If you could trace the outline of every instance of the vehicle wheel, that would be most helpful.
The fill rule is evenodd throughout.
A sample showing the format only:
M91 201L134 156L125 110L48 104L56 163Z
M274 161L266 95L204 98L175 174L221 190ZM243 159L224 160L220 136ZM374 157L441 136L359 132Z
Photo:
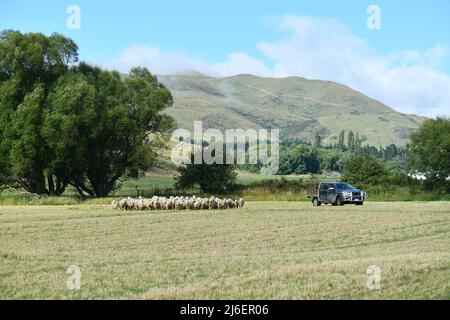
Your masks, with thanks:
M313 206L320 206L321 204L321 202L317 199L319 198L315 198L312 200Z
M363 202L359 203L356 203L357 206L362 206L363 204Z
M341 206L344 205L341 199L341 197L337 196L339 197L336 197L335 205L337 206Z

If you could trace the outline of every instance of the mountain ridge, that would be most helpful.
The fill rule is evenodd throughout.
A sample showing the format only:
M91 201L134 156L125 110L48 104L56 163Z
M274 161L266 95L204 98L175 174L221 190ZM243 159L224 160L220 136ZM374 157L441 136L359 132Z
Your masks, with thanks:
M202 120L205 128L216 128L222 130L233 128L249 129L278 128L282 139L295 138L312 141L316 131L320 132L324 143L335 143L341 130L358 132L365 139L365 143L378 146L392 144L405 145L411 132L415 131L426 118L417 115L400 113L376 100L343 84L324 80L312 80L301 77L271 78L245 74L226 77L218 77L208 76L191 70L182 74L158 76L159 80L171 90L174 97L174 106L166 112L175 118L179 126L192 131L194 120Z

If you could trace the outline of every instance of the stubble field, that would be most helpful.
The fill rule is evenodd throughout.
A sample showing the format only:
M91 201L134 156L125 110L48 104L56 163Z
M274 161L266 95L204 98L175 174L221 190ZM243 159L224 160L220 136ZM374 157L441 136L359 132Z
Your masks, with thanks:
M450 299L450 202L388 202L367 203L362 207L350 206L338 207L324 206L316 208L305 202L248 202L244 209L204 211L132 212L113 211L107 206L84 205L64 206L0 206L0 299L294 299ZM367 269L374 264L381 269L380 289L369 290L366 286L368 278ZM78 266L81 272L80 290L69 290L66 285L71 274L66 272L69 266Z

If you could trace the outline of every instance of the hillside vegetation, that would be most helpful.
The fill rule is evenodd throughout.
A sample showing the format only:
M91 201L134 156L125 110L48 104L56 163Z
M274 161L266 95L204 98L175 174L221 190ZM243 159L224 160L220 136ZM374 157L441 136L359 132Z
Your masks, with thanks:
M281 138L297 138L312 141L317 131L324 138L323 143L336 143L341 130L352 130L360 133L367 143L378 146L391 144L404 145L408 140L409 135L417 129L423 121L423 117L399 113L381 103L343 85L328 81L310 80L298 77L280 78L263 78L250 75L240 75L222 78L210 77L194 72L180 75L158 77L171 91L175 100L174 106L166 112L177 120L178 126L192 130L194 120L202 120L205 128L211 127L220 129L233 128L276 128L280 129Z

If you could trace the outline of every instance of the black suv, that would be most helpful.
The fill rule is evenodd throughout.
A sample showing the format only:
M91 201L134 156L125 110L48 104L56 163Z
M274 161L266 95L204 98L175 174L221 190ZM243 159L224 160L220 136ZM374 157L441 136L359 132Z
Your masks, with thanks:
M365 192L359 189L355 188L349 184L345 182L325 182L319 184L315 190L313 194L307 196L312 199L313 206L319 206L322 204L330 204L340 206L340 205L349 204L363 205L365 198Z

